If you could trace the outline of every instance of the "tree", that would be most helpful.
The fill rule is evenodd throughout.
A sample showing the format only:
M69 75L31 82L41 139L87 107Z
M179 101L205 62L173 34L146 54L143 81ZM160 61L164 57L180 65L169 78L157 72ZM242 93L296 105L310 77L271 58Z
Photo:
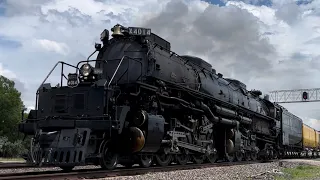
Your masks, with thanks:
M7 136L9 140L10 141L14 141L18 139L19 137L18 128L18 124L21 120L21 112L23 107L23 103L21 99L21 93L14 87L15 85L14 81L10 80L9 79L5 77L0 75L0 125L1 123L0 130L0 136Z

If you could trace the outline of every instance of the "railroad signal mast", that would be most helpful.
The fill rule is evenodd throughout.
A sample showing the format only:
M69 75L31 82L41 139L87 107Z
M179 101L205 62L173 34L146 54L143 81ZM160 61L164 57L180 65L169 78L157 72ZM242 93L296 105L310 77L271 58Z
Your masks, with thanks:
M282 103L290 103L309 102L319 102L320 100L320 88L316 88L312 89L305 89L287 90L283 90L271 91L269 95L270 99L271 102Z

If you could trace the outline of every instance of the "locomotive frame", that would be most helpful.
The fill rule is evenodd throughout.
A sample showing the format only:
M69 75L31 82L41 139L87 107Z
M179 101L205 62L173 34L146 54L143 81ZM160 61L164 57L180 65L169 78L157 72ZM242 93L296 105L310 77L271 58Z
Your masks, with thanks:
M155 34L151 33L151 29L131 27L126 28L118 24L111 29L113 38L109 40L109 30L104 30L101 36L103 47L99 44L95 44L95 50L86 61L81 61L75 66L62 62L57 63L42 83L37 91L36 110L31 110L27 119L19 125L19 131L33 136L28 161L37 165L48 164L58 166L66 170L71 170L74 166L92 164L99 165L106 169L114 169L118 163L130 168L137 162L143 167L150 167L154 161L159 165L164 166L168 165L173 161L183 165L190 161L197 163L209 162L214 163L219 159L230 161L255 160L259 159L264 160L288 156L299 156L304 150L302 146L302 134L297 136L289 131L283 123L284 117L293 117L289 121L303 122L279 105L269 101L268 96L260 99L261 92L257 90L248 91L243 83L237 80L223 78L222 74L217 74L210 64L199 58L190 56L180 56L170 50L170 43ZM53 87L45 82L57 65L61 63L61 86ZM76 73L70 73L67 79L64 74L64 64L76 69ZM89 60L92 55L99 52L96 60ZM68 86L63 86L63 76L68 80ZM286 141L288 136L295 137L294 141ZM88 62L96 62L94 67Z

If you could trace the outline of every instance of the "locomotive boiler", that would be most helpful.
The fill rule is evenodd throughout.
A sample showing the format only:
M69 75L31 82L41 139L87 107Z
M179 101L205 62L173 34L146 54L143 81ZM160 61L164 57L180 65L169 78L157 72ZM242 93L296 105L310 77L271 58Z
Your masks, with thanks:
M62 67L67 66L75 68L75 73L69 73L67 78L62 72L60 85L56 86L43 82L37 91L36 109L30 111L29 117L19 125L19 130L28 135L32 135L31 147L29 155L30 162L39 165L54 165L70 171L74 166L89 164L97 164L106 169L114 169L118 163L130 168L135 162L144 167L148 167L154 163L163 166L169 165L173 161L183 165L190 161L197 163L202 163L206 161L213 163L220 159L232 161L250 160L276 158L283 147L281 143L283 139L281 132L282 107L268 101L268 96L261 98L261 91L257 90L248 91L245 84L238 80L225 78L203 59L187 55L179 55L171 51L170 43L152 32L149 28L131 27L124 27L118 24L111 29L113 38L109 39L109 30L104 30L101 35L102 44L95 44L95 52L91 54L87 60L79 62L76 66L63 62L58 62L54 68L60 63ZM97 59L90 61L90 57L98 51ZM63 86L63 78L67 79L67 85Z

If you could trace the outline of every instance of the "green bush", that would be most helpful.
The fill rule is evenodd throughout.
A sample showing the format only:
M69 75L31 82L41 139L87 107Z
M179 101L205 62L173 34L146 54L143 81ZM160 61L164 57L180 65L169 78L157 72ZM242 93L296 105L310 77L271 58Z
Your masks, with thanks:
M0 157L2 157L4 153L4 147L7 142L8 142L8 138L6 137L1 137L0 135Z
M26 150L25 145L22 140L18 140L14 142L10 142L7 137L0 137L0 156L4 157L8 157L12 158L17 157L21 157L19 156L27 152L27 148Z

